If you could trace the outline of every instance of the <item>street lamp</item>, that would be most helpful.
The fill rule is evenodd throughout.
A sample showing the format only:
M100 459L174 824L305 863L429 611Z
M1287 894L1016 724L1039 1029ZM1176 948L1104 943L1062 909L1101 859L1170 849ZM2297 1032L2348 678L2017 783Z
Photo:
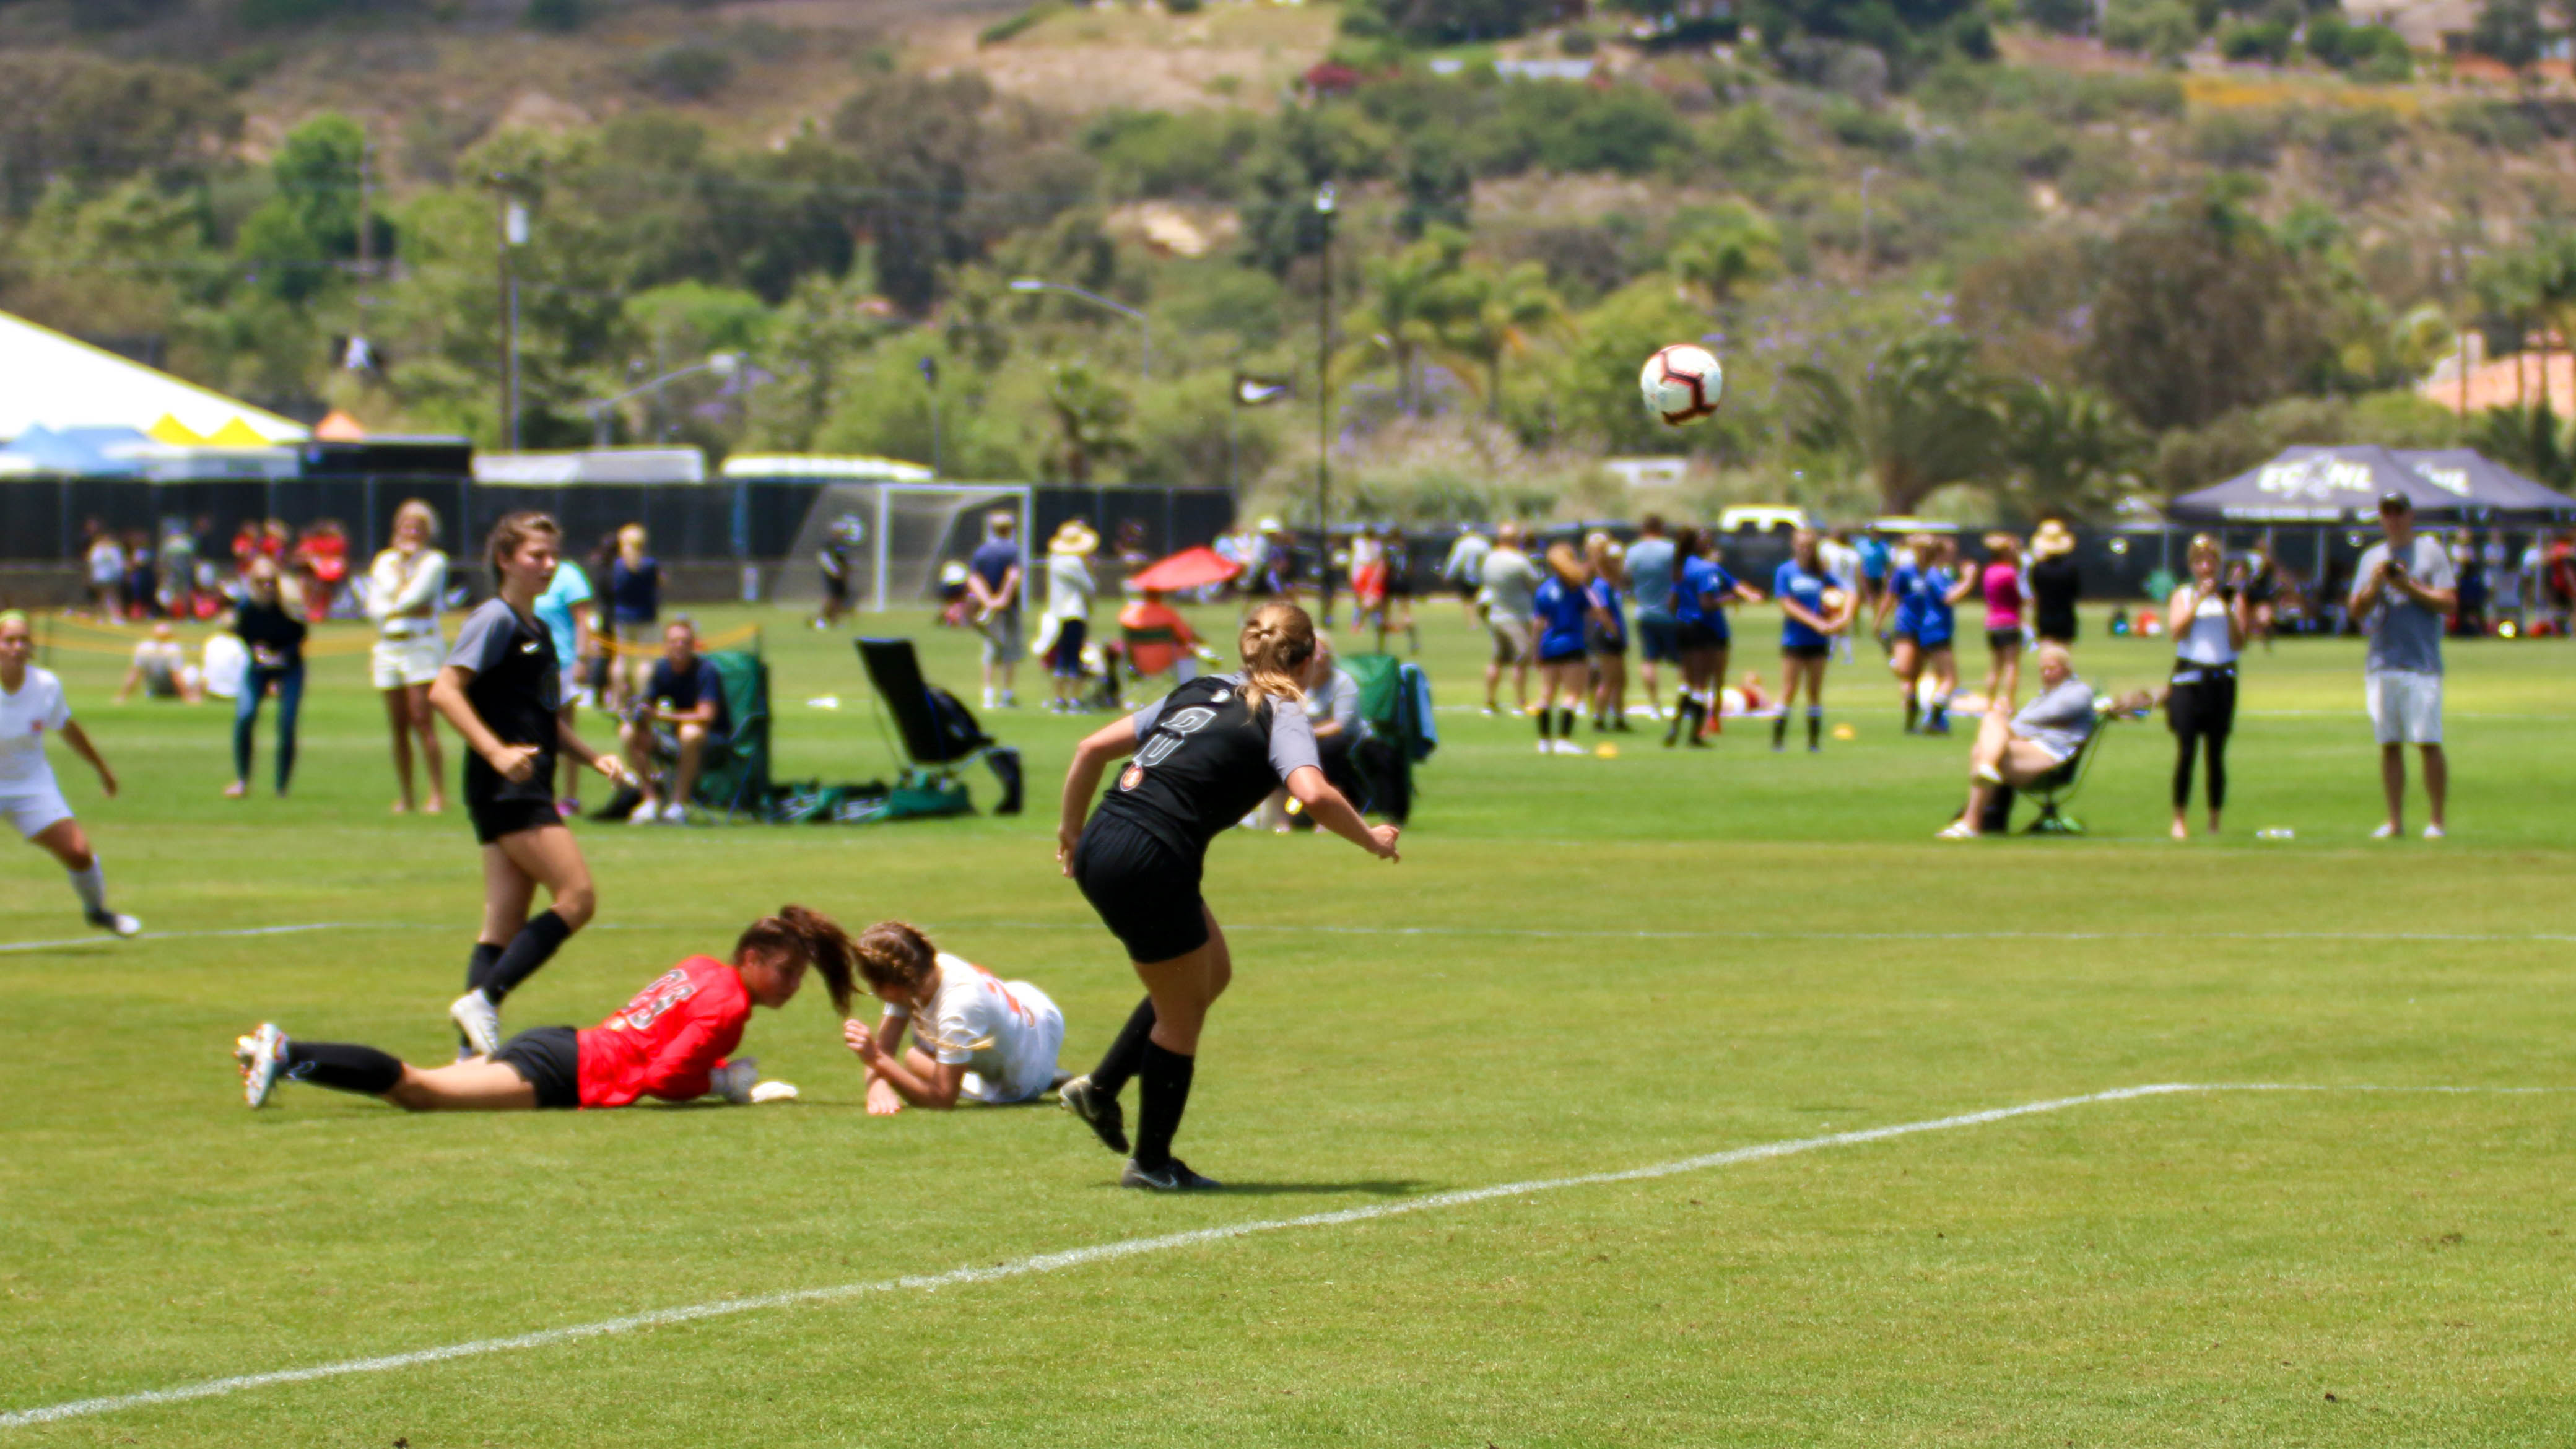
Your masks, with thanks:
M1008 282L1008 289L1014 293L1033 294L1053 291L1072 295L1122 315L1138 324L1142 338L1142 375L1149 380L1151 376L1151 331L1149 319L1143 311L1078 286L1031 277L1019 277Z
M701 362L677 370L610 397L592 401L588 406L594 425L594 446L605 447L610 444L610 417L618 404L643 394L653 392L674 381L702 373L711 373L721 379L730 379L738 373L744 361L743 353L720 350Z
M1321 277L1319 292L1317 512L1319 535L1319 610L1322 623L1329 627L1332 621L1332 547L1330 541L1330 467L1331 415L1330 360L1332 349L1333 282L1332 247L1337 207L1334 186L1328 181L1319 186L1313 202L1320 228Z

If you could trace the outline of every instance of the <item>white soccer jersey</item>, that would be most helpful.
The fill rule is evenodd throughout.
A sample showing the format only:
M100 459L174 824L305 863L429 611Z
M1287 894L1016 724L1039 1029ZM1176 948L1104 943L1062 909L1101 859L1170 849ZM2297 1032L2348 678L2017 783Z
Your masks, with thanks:
M59 680L52 672L30 665L19 689L13 693L0 689L0 795L54 791L55 782L46 753L46 736L63 728L72 718Z
M1060 1010L1042 991L1027 982L1003 982L978 965L943 951L935 957L941 973L940 989L927 1010L912 1017L911 1032L921 1048L941 1063L968 1067L965 1095L991 1103L1026 1101L1050 1087L1065 1030Z

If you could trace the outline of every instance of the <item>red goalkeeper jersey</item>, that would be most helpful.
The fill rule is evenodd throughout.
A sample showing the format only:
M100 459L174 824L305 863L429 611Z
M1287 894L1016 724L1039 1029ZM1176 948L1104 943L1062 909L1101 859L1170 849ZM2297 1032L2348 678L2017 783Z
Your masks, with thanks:
M628 1004L597 1027L578 1033L579 1095L582 1108L620 1107L647 1095L671 1101L691 1100L710 1091L710 1074L738 1044L752 1006L736 970L713 957L692 956L641 990Z

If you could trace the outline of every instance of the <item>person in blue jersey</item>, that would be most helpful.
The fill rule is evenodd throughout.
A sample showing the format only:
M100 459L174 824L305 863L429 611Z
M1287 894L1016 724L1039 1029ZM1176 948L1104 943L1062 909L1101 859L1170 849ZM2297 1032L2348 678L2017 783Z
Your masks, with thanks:
M1920 694L1918 686L1924 658L1918 641L1924 570L1929 560L1929 541L1921 535L1907 536L1893 563L1885 589L1880 593L1874 607L1874 627L1889 648L1889 667L1898 684L1906 734L1916 733L1919 727Z
M1890 649L1891 641L1885 626L1886 606L1893 568L1890 548L1886 541L1874 532L1865 530L1852 542L1859 559L1857 578L1853 581L1860 608L1868 609L1884 653Z
M1627 658L1630 636L1623 604L1627 580L1620 546L1606 533L1594 532L1586 538L1585 562L1589 570L1587 640L1592 672L1592 724L1594 731L1630 731L1626 716Z
M1546 573L1535 594L1532 631L1536 637L1539 674L1537 722L1539 753L1577 754L1586 752L1572 741L1577 710L1589 688L1589 664L1586 633L1590 620L1589 573L1572 543L1560 542L1550 545L1545 555Z
M1816 530L1800 528L1793 536L1792 556L1776 569L1772 593L1783 614L1782 634L1783 684L1780 714L1774 718L1772 749L1783 750L1790 719L1803 685L1806 695L1806 732L1809 751L1820 751L1823 713L1821 691L1833 637L1849 627L1857 605L1847 582L1825 571Z
M1961 567L1956 541L1938 535L1926 539L1930 564L1920 579L1921 602L1917 638L1923 669L1933 681L1923 723L1926 734L1949 734L1948 707L1959 686L1954 649L1956 607L1979 587L1976 570Z
M1692 747L1704 748L1703 730L1718 715L1720 695L1729 656L1731 636L1725 608L1728 603L1759 603L1762 596L1736 579L1719 561L1715 536L1706 530L1685 530L1676 543L1673 606L1682 679L1677 695L1675 715L1665 742L1668 748L1685 741Z

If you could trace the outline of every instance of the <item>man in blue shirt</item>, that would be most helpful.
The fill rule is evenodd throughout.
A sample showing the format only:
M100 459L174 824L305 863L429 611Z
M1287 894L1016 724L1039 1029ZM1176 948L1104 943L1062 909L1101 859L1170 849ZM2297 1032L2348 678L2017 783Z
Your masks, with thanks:
M1644 690L1651 709L1662 713L1658 693L1658 663L1679 664L1674 607L1674 547L1661 516L1648 513L1641 522L1640 537L1628 548L1625 562Z
M708 740L729 731L721 677L714 666L698 654L696 629L688 619L676 619L665 627L665 656L653 665L644 695L623 732L624 756L638 767L643 789L642 803L629 818L632 823L684 824ZM659 803L654 765L665 761L673 765L666 805Z
M533 612L545 623L554 643L562 677L560 718L566 726L576 725L579 705L591 697L581 678L583 656L593 650L597 615L592 588L582 567L570 558L561 559L547 589L534 600ZM579 813L579 779L587 767L567 752L562 757L561 808L567 819Z
M1024 579L1020 547L1016 541L1016 516L1009 511L996 509L987 516L987 540L970 556L968 587L974 625L983 636L983 702L985 707L1016 707L1014 686L1016 667L1024 653L1020 623Z

